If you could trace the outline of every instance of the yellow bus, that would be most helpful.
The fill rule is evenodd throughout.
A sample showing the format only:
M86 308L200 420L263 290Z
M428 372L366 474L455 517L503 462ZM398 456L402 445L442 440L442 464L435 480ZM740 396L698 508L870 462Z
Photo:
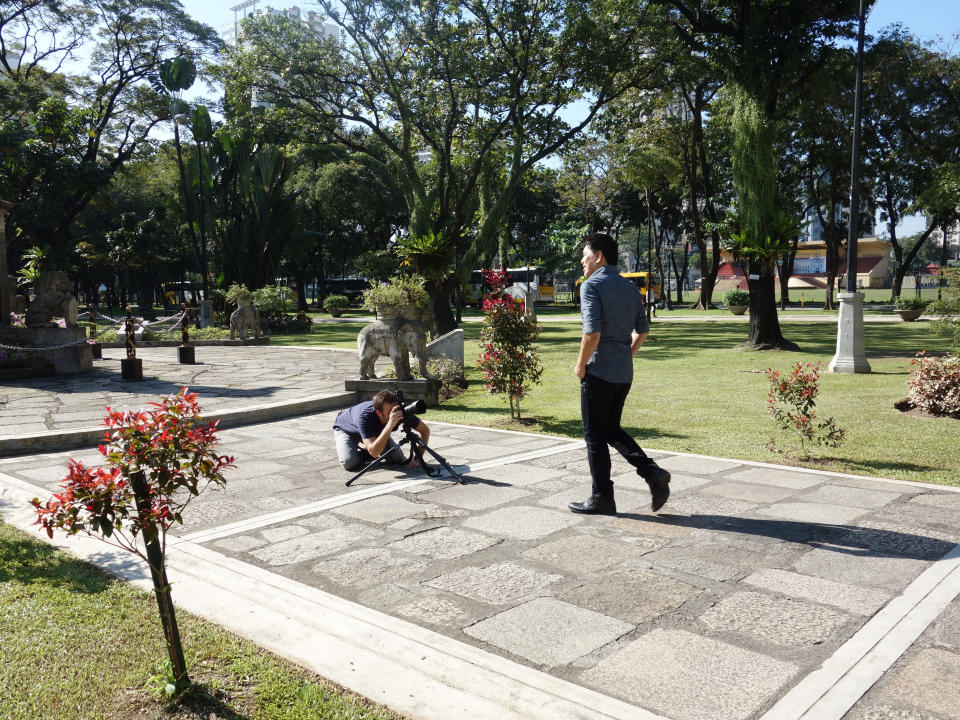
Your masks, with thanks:
M645 271L639 272L631 272L621 273L622 277L629 279L636 284L645 303L647 300L647 290L648 282L652 283L650 288L652 291L653 301L656 303L660 301L661 295L661 289L660 280L658 276ZM581 277L576 282L574 290L574 301L578 306L580 302L580 285L585 278Z

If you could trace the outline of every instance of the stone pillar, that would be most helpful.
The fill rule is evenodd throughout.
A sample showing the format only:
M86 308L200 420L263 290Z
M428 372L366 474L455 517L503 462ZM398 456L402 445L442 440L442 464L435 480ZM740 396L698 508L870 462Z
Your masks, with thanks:
M838 294L840 304L836 352L828 367L830 372L845 373L871 373L871 368L865 357L863 313L863 306L864 294L856 292L842 292Z
M12 209L13 205L6 201L0 199L0 327L6 327L9 323L9 315L12 309L10 306L10 297L15 289L8 287L8 272L6 252L5 229L6 215Z

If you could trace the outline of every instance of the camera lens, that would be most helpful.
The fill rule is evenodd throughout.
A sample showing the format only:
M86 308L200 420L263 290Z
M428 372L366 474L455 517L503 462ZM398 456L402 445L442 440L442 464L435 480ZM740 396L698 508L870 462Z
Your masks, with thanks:
M405 406L403 409L404 414L410 413L411 414L417 414L422 413L426 411L426 406L425 401L421 400L417 400Z

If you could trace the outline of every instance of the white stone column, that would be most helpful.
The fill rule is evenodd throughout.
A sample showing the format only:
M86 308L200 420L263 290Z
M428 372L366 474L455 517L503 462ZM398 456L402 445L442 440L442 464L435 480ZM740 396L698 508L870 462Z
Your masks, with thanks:
M865 357L863 315L863 306L864 294L857 292L842 292L838 294L840 305L838 324L836 354L828 365L829 372L846 373L871 373L871 368Z

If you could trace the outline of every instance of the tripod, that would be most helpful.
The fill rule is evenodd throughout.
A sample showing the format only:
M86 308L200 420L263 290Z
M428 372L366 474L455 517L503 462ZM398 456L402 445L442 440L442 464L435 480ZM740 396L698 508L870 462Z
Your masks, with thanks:
M448 463L445 459L425 444L419 436L415 433L405 420L403 424L404 437L397 445L398 449L406 444L410 445L410 453L406 460L406 464L409 464L415 456L419 465L428 476L439 477L440 471L435 468L431 469L424 460L423 450L427 451L437 462L455 478L457 482L462 484L462 478ZM369 471L386 462L386 458L392 453L384 452L347 481L344 485L349 486L356 480Z

